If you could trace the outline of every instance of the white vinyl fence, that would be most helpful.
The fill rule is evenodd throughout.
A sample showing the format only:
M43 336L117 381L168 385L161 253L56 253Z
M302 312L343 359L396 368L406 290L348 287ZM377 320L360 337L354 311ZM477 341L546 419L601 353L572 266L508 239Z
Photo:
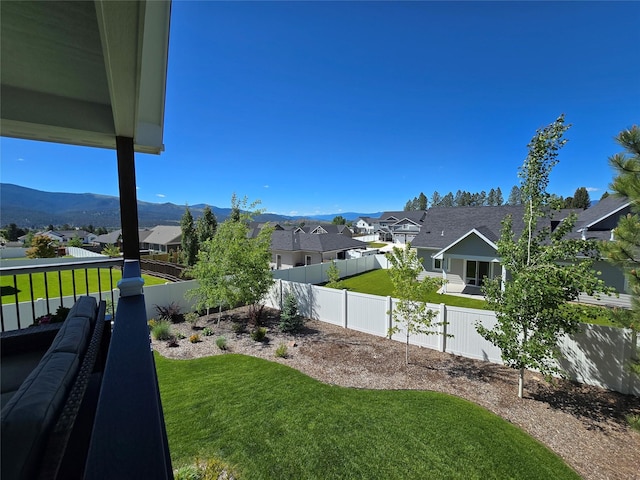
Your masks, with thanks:
M327 272L332 262L325 262L323 263L291 268L272 271L274 279L280 279L292 282L318 284L328 282ZM344 260L336 260L334 261L340 273L340 278L356 275L372 270L386 267L382 265L382 261L386 266L386 258L382 255L376 255Z
M571 380L627 394L640 395L640 380L625 368L636 351L638 340L631 330L584 324L581 333L565 336L560 343L558 365ZM293 291L297 298L300 314L306 317L378 336L387 336L392 321L390 313L395 306L396 299L279 280L267 298L267 305L280 309L282 300L287 291ZM495 313L490 311L430 304L430 308L437 312L434 322L445 322L440 335L414 335L409 339L412 344L470 358L502 364L500 350L478 334L475 327L476 321L491 329L496 323ZM406 342L406 332L398 332L391 339Z
M626 367L638 344L638 340L631 330L585 324L581 333L564 337L559 345L560 355L558 364L572 380L627 394L640 395L640 381ZM288 291L293 291L297 297L300 314L306 317L382 337L387 336L392 321L390 314L396 302L394 298L357 293L300 283L277 280L264 302L270 307L280 309L284 295ZM488 311L433 304L429 306L437 313L436 322L446 322L441 333L453 336L435 335L415 335L409 339L412 344L470 358L502 364L500 350L476 333L475 323L479 322L490 328L496 323L495 313ZM176 302L184 313L193 310L194 301L187 296L187 291L195 287L198 282L191 281L143 287L148 320L157 316L156 306L164 306ZM6 326L15 321L15 304L2 306ZM20 308L24 310L23 318L31 318L31 302L20 303ZM404 332L398 332L391 339L404 342L406 338ZM65 297L64 306L72 306L73 297ZM51 299L53 312L59 303L59 299ZM42 310L45 301L40 300L36 302ZM116 288L116 303L119 293Z

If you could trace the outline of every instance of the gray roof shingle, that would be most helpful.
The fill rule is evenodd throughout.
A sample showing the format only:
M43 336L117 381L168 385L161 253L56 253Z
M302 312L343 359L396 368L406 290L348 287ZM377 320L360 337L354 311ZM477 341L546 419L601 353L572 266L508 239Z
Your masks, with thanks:
M273 231L271 245L272 250L289 251L303 251L326 252L359 248L366 248L366 243L341 234L332 233L322 234L313 234L300 232L286 231Z

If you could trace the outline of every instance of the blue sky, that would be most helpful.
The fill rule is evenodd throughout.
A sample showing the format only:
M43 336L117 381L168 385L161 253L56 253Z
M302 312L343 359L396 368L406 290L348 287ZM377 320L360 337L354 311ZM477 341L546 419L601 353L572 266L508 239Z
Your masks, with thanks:
M290 215L401 210L407 200L421 193L475 192L500 187L506 199L527 153L527 144L536 131L563 113L572 125L551 178L550 192L570 197L578 187L588 187L592 199L599 199L613 178L606 159L620 150L614 139L618 132L640 121L639 2L225 2L173 0L165 126L165 152L159 156L138 154L136 158L138 198L143 201L228 207L232 193L260 200L267 211ZM1 138L1 181L48 191L118 195L116 159L113 151Z

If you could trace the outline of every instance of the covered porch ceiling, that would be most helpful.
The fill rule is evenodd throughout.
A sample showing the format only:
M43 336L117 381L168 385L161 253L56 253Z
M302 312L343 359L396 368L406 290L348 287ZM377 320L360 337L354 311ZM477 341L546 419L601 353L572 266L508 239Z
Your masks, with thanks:
M170 13L171 4L167 1L20 1L2 0L0 4L1 27L0 32L0 134L7 137L116 149L116 137L132 138L136 152L159 154L163 149L163 135Z

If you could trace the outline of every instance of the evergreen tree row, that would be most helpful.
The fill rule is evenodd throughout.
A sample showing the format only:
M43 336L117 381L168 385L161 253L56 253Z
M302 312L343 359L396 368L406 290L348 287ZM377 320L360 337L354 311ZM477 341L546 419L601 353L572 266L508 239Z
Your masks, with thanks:
M450 207L473 206L485 206L518 205L522 203L522 197L520 187L513 186L505 203L500 187L491 189L488 193L484 190L478 193L472 193L467 191L459 190L454 195L451 191L442 197L439 192L433 191L430 202L423 192L411 200L408 200L404 207L404 211L410 211L425 210L429 207ZM591 203L588 191L585 187L580 187L575 192L573 197L564 198L560 196L552 195L560 208L587 209Z

